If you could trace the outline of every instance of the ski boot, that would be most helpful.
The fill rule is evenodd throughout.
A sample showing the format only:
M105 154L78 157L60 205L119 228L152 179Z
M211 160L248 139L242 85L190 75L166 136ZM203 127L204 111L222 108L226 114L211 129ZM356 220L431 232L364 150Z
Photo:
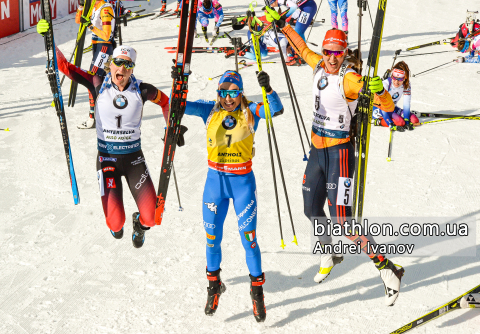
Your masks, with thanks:
M160 14L164 13L166 10L166 2L163 2L162 0L162 6L160 10Z
M294 57L287 58L287 66L301 66L301 65L306 63L302 58L297 55L292 56Z
M195 27L194 36L195 38L199 38L200 37Z
M207 278L209 281L209 286L207 289L208 294L207 298L207 302L205 308L205 314L208 316L213 316L216 311L218 307L219 299L221 294L225 292L226 288L222 281L221 282L220 273L221 269L211 272L210 273L207 268L206 274L207 272Z
M407 119L405 121L405 126L404 126L407 130L411 131L415 129L414 128L411 122Z
M202 25L202 31L204 36L207 43L209 42L207 32L207 27L203 27Z
M402 126L391 125L389 126L392 131L404 132L405 130L406 129Z
M376 256L373 260L374 260L376 268L379 270L381 279L383 280L385 292L385 305L389 306L393 306L395 302L399 295L400 289L401 279L404 274L404 268L398 265L394 264L386 258L380 263L379 260Z
M332 254L323 254L321 255L319 272L315 275L314 280L315 282L320 284L324 280L328 277L330 273L334 266L342 262L343 261L343 257L342 255Z
M149 230L151 228L142 225L139 219L140 215L138 212L134 212L132 216L133 220L133 224L132 241L135 248L140 248L143 246L145 239L145 231Z
M263 285L265 282L264 272L261 276L255 277L249 274L251 281L251 286L250 293L252 301L253 309L253 313L255 318L257 322L264 322L266 318L266 309L264 300Z
M95 128L95 122L94 113L89 113L89 117L87 120L87 121L82 122L82 124L77 126L78 129L86 129Z
M372 122L373 125L376 126L381 126L381 119L373 119Z
M115 239L122 239L124 233L124 229L122 226L122 229L116 232L115 232L111 230L110 229L111 233Z

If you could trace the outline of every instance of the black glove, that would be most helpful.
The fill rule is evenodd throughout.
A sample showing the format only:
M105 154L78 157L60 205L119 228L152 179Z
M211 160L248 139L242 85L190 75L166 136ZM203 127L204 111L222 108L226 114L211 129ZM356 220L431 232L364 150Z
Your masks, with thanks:
M240 30L244 28L246 23L246 20L237 21L237 17L233 17L235 18L232 18L232 29L236 30Z
M84 6L85 0L78 0L79 7L80 6Z
M186 131L188 131L188 128L186 126L182 125L180 125L179 135L177 141L177 146L181 147L185 145L185 141L184 136L183 136ZM165 138L162 138L162 142L164 142ZM166 129L165 130L166 132Z
M266 93L271 93L273 89L272 88L270 85L270 80L269 75L265 72L264 71L258 72L257 70L257 79L260 86L265 88Z
M88 27L89 29L92 25L91 20L87 18L86 18L82 15L80 18L80 20L81 24L82 24Z
M180 78L181 76L178 72L177 68L175 67L177 66L172 66L171 69L172 67L171 75L172 79L176 80Z

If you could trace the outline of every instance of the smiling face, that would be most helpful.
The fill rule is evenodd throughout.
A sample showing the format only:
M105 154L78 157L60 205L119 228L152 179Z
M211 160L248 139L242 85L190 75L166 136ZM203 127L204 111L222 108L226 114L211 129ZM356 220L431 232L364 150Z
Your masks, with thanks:
M110 65L110 69L113 83L118 87L122 89L126 86L129 81L129 79L133 72L133 68L128 70L123 66L116 66L113 61L112 61ZM131 57L130 59L129 57L122 55L115 57L131 61Z
M323 49L333 51L340 51L345 50L344 54L340 57L336 57L332 54L331 54L327 56L323 54L323 60L325 64L327 71L332 74L338 72L345 58L347 53L347 49L344 47L340 45L336 44L327 44L323 46Z
M220 103L224 110L229 111L229 112L234 110L240 105L242 96L244 94L240 94L235 98L230 97L230 95L227 95L225 99L220 96L218 96ZM239 88L236 84L227 82L223 82L219 87L219 90L239 90Z
M403 83L403 81L400 81L392 79L392 83L395 88L396 88L400 87Z

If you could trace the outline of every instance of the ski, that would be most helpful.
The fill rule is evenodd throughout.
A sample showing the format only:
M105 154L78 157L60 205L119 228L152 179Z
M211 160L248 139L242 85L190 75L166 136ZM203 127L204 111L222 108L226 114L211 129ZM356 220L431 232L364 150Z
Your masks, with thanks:
M167 16L167 13L168 14L170 15L168 15L168 16L173 15L175 14L170 13L170 14L168 13L171 12L172 10L173 9L169 9L163 12L155 13L151 19L152 20L153 20L160 17Z
M211 47L214 43L219 37L219 35L214 35L216 36L213 36L211 43L210 41L210 45Z
M170 176L178 138L180 130L181 121L185 111L188 88L188 81L190 73L190 65L196 18L197 14L198 0L184 0L181 12L175 67L179 76L173 80L168 124L165 135L163 156L158 189L155 213L155 221L156 225L160 225L162 221ZM189 4L190 6L190 16L189 13Z
M127 18L127 22L128 22L141 19L146 18L152 16L153 16L157 13L148 13L146 14L140 15L133 17Z
M233 46L231 47L192 47L192 52L211 51L216 51L219 53L230 51L234 51L234 47ZM164 48L170 52L176 52L177 48L175 47L166 47ZM280 52L274 47L267 47L268 52Z
M369 143L371 126L372 112L374 96L368 89L371 78L377 75L378 64L382 38L387 0L380 0L378 4L377 14L373 31L372 40L367 63L367 70L362 91L359 95L357 121L357 132L355 138L355 170L352 215L356 217L358 222L362 222L364 199L368 157ZM370 74L373 68L373 75Z
M49 81L54 100L57 115L59 119L63 142L68 167L70 180L74 201L75 204L79 204L80 200L73 163L65 114L59 74L58 70L53 29L51 14L50 0L41 0L41 7L43 18L49 23L50 29L45 33L44 37L45 47L47 55L46 73Z
M80 24L79 29L77 36L77 47L75 52L74 61L74 65L81 68L81 64L82 60L86 31L84 24ZM71 83L69 97L68 106L73 107L75 103L76 96L78 84L73 81ZM93 9L95 5L95 1L89 0L85 0L84 7L82 14L82 16L89 17L91 16Z
M480 299L476 296L472 296L472 294L478 294L480 291L480 284L474 288L461 295L449 302L432 311L413 321L390 333L391 334L397 334L404 333L412 329L420 326L426 323L450 312L462 308L476 308L480 307ZM477 297L477 300L474 298Z
M450 42L454 37L450 38L444 39L437 41L420 45L408 48L403 51L410 51L430 46L441 45L446 44L450 44Z

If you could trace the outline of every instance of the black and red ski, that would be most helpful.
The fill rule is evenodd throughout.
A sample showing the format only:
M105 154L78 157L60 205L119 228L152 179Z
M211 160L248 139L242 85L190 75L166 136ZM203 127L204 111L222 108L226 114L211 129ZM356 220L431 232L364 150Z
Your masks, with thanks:
M168 123L165 135L164 149L158 190L155 213L155 221L156 225L160 225L162 221L169 181L178 138L180 131L181 120L185 112L188 89L188 80L190 73L190 64L194 37L195 23L197 14L198 0L184 0L180 18L179 32L175 65L178 75L173 81Z

